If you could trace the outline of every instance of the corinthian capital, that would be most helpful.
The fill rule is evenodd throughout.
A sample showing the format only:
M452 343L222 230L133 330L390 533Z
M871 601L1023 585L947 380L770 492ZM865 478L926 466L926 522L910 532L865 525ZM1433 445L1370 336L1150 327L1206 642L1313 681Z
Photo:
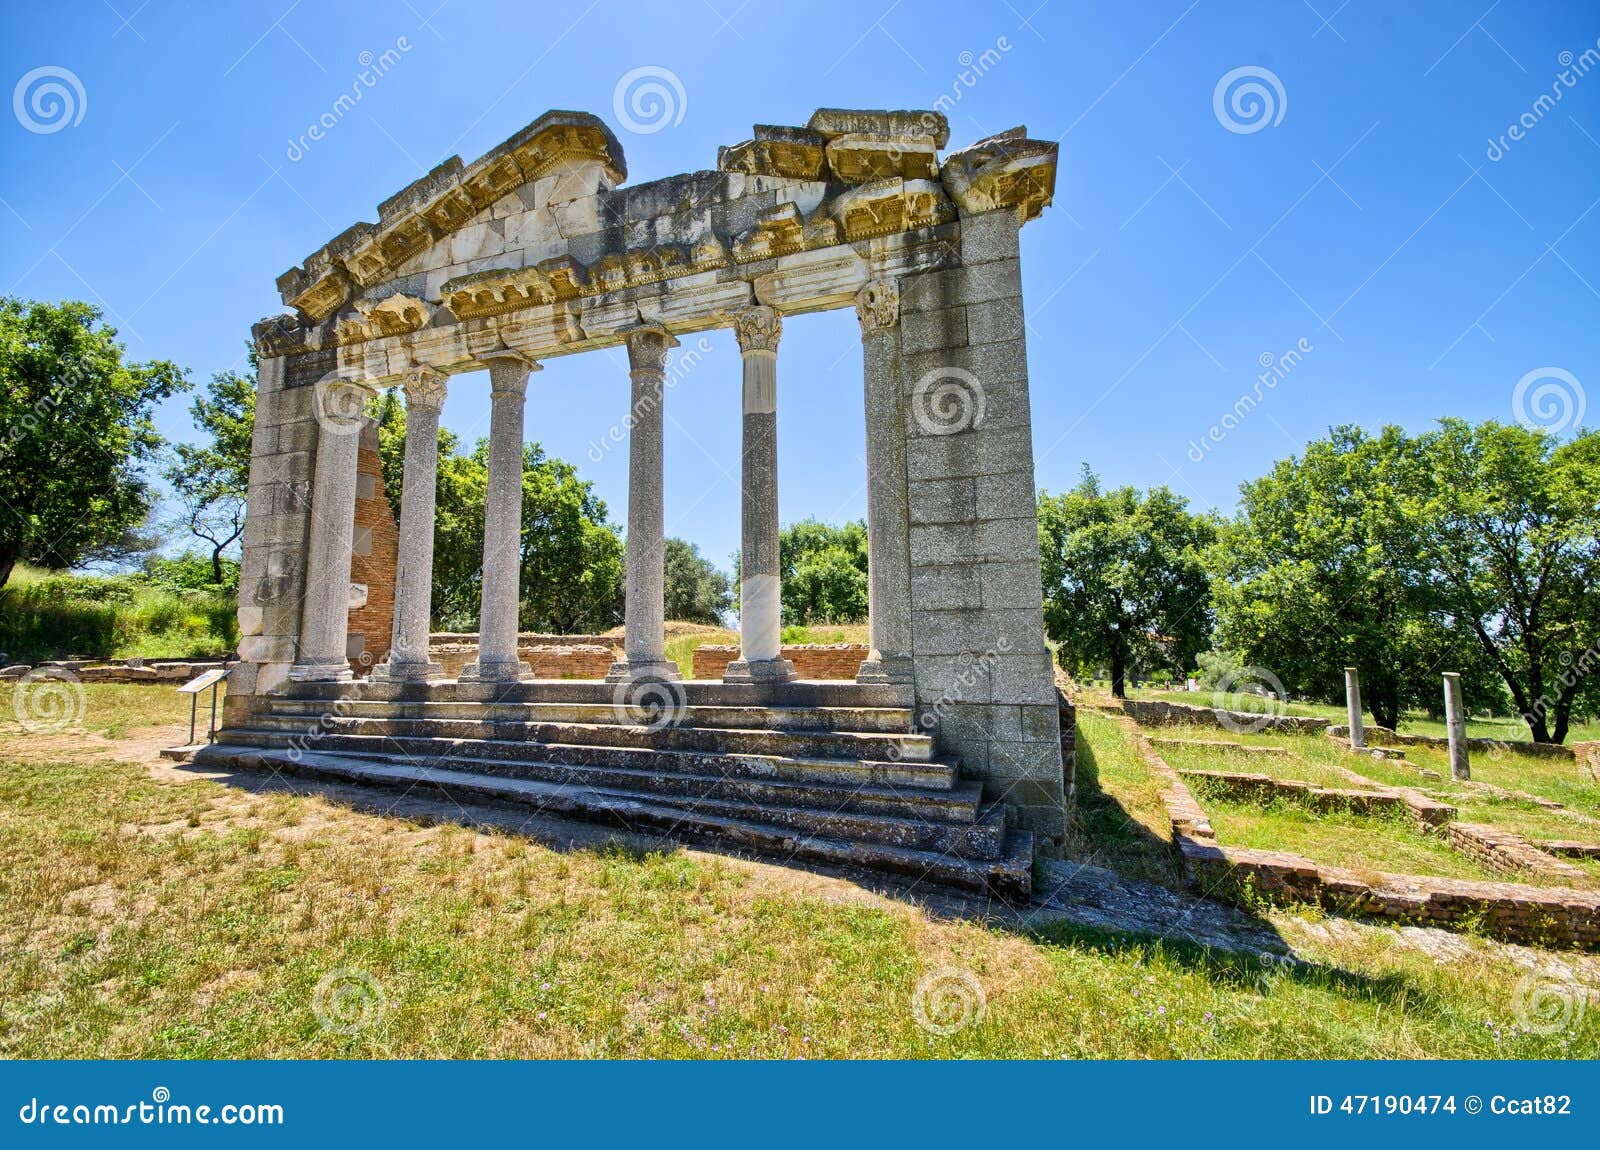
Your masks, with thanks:
M735 315L733 323L741 352L762 351L772 353L776 352L782 330L782 319L773 308L763 305L757 305Z
M642 324L622 331L628 351L631 370L665 373L667 351L678 346L678 342L665 327L658 324Z
M899 291L897 281L890 279L875 279L869 281L855 296L855 305L864 336L889 329L899 322Z
M412 369L404 376L403 387L408 409L426 408L436 410L442 406L447 394L448 376L434 368L425 366Z

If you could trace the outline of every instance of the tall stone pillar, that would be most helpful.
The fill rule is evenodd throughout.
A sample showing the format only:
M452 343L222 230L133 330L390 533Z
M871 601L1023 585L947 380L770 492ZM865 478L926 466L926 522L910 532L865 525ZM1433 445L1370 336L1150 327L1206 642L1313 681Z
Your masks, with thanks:
M396 571L393 633L388 660L373 669L372 678L377 681L421 681L444 678L443 665L430 660L429 642L440 410L446 397L448 376L424 366L409 373L404 384L407 418L398 557Z
M347 636L359 438L367 403L374 393L365 383L335 379L318 384L315 397L318 432L312 491L305 588L297 658L288 675L292 680L305 682L346 681L353 679L347 656Z
M1357 667L1345 667L1347 699L1347 713L1349 746L1353 750L1365 748L1363 725L1363 709L1360 688L1359 672Z
M624 659L613 664L607 677L609 682L625 682L643 678L674 680L681 678L676 666L665 658L664 621L663 399L666 354L678 341L661 325L641 324L625 332L632 384L625 584L626 589Z
M776 357L783 322L774 308L757 305L736 316L734 324L742 355L742 434L741 497L742 521L740 573L740 657L726 666L725 682L781 682L796 678L793 664L781 656L781 582L779 560L779 519L777 486Z
M514 682L530 671L527 663L519 661L517 644L520 579L524 405L529 374L539 366L517 352L503 351L482 357L489 367L491 379L491 424L477 661L461 669L460 681L495 683Z
M1459 673L1445 672L1443 678L1445 712L1452 777L1456 779L1470 779L1469 753L1466 732L1466 718L1461 689Z
M906 406L899 378L899 342L900 302L898 284L891 279L871 280L855 297L863 338L866 447L870 651L856 678L863 683L913 683L910 574L908 483L906 467Z

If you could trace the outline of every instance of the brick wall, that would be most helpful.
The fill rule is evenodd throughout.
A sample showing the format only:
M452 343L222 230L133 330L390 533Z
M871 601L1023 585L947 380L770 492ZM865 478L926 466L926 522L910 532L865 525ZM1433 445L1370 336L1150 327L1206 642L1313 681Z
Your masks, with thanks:
M869 651L868 646L856 644L830 644L826 645L786 645L781 648L782 657L793 662L798 678L806 680L854 680ZM722 679L728 664L738 656L738 647L733 645L702 645L694 651L692 670L694 679Z
M366 586L366 604L350 610L347 651L356 674L363 675L387 656L391 645L398 541L398 527L383 485L376 424L369 421L362 431L358 458L356 510L352 552L351 584Z
M549 636L519 636L518 650L519 658L529 663L531 676L540 679L603 679L619 654L609 643L562 642L550 643L537 641ZM433 636L430 642L430 658L442 664L446 678L457 678L462 667L477 658L477 637L469 635Z

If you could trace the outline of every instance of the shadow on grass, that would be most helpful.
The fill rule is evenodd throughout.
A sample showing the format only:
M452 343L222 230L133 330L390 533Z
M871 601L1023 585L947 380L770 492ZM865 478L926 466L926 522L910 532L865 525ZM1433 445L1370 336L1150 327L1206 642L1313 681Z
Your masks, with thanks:
M1174 890L1184 890L1186 883L1174 845L1137 820L1121 801L1102 787L1100 766L1091 743L1080 734L1076 741L1073 802L1068 808L1066 854L1072 860L1110 868L1127 877L1160 884Z

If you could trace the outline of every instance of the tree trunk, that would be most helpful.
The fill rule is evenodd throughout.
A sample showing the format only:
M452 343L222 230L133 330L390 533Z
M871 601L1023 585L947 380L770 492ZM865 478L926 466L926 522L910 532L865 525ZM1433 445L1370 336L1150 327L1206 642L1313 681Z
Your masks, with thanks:
M16 554L7 549L0 549L0 589L5 586L14 568L16 560Z
M226 544L214 546L212 555L213 577L213 582L220 585L224 582L222 559L223 550Z
M1557 703L1554 709L1555 713L1555 725L1551 741L1558 744L1564 744L1569 730L1572 704L1570 698Z
M1392 683L1374 683L1369 700L1369 706L1376 724L1397 731L1400 707L1398 686Z
M1113 696L1117 698L1126 698L1125 675L1125 655L1120 646L1115 646L1111 654L1111 668L1112 690Z

